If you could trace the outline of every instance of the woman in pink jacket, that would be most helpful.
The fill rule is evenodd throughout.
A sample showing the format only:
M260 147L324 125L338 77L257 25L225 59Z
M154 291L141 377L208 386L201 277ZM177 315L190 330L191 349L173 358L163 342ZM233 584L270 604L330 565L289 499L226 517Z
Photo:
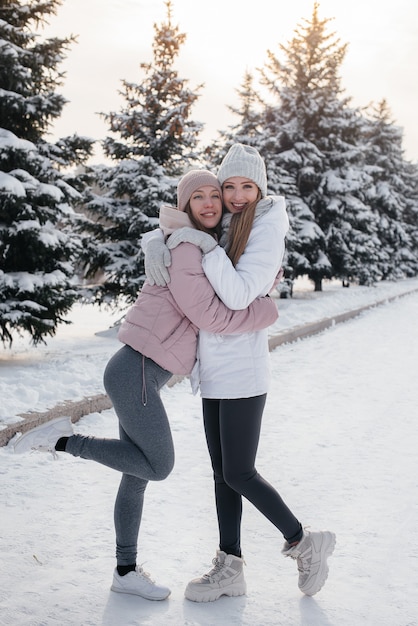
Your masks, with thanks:
M202 270L202 251L196 246L186 242L173 250L169 284L165 288L145 283L137 300L128 312L117 337L124 344L107 364L104 375L104 384L119 420L120 439L105 439L73 434L70 418L60 418L40 426L22 435L15 444L15 453L34 449L65 452L98 462L121 472L122 477L115 504L114 517L116 536L116 565L111 589L118 592L138 595L151 600L163 600L171 593L167 587L156 584L137 563L137 542L142 513L144 494L148 482L166 479L174 466L174 451L169 422L160 397L160 390L174 374L190 374L196 360L197 338L200 328L212 333L235 334L254 331L272 324L278 317L276 305L267 297L257 299L246 310L232 311L219 300ZM167 236L181 226L192 226L215 236L222 213L221 188L216 177L206 170L193 170L184 176L178 184L178 208L162 207L160 213L160 227Z

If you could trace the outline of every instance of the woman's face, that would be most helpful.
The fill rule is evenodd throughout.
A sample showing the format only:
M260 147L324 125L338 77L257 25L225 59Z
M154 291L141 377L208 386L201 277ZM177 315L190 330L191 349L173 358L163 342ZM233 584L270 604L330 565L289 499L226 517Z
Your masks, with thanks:
M246 209L249 205L257 200L259 191L258 186L252 181L243 177L231 177L224 182L222 187L223 193L223 202L228 211L232 213L240 213Z
M219 191L214 187L210 185L205 185L194 191L190 198L190 210L195 220L202 226L208 229L212 229L216 227L220 220L222 215L222 200Z

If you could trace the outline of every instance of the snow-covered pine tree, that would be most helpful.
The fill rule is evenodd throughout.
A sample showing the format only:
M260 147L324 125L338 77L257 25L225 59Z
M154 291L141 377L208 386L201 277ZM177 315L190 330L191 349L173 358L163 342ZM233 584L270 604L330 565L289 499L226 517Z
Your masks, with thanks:
M373 179L374 185L368 191L367 199L377 218L378 237L381 246L379 264L382 278L393 280L418 275L418 256L417 252L418 232L418 206L416 192L418 177L418 167L405 160L402 144L403 140L402 129L394 124L386 99L382 101L370 107L370 118L364 120L364 135L367 139L366 161L369 172Z
M65 228L73 213L72 205L80 194L60 168L84 162L91 152L91 140L75 137L65 138L53 145L44 138L51 124L61 113L66 100L55 90L62 83L63 75L57 69L73 39L44 39L35 29L55 13L60 1L47 0L24 3L19 0L0 0L0 340L11 345L14 333L28 332L35 344L55 334L57 327L78 296L74 287L74 258L77 251L77 241Z
M262 84L267 87L275 102L265 107L263 145L259 148L265 158L272 190L285 195L291 219L291 229L288 239L288 263L292 266L295 276L306 274L314 283L316 290L321 290L323 277L353 278L369 259L371 264L375 261L373 216L364 201L364 190L372 181L365 170L358 111L349 108L349 99L342 96L339 72L348 45L342 44L334 32L328 33L329 19L320 19L318 13L319 5L315 2L311 19L306 19L295 29L294 36L287 44L279 46L284 62L268 50L268 61L260 71Z
M300 231L296 223L296 214L303 219L302 225L307 223L309 216L309 208L300 201L295 179L288 164L273 160L274 156L279 148L274 142L270 146L270 139L266 141L265 130L270 126L274 126L277 122L278 107L269 107L263 100L255 88L253 75L247 69L240 89L236 90L239 97L239 107L228 106L229 110L237 116L238 121L218 133L218 139L205 149L208 167L216 169L232 144L237 142L252 146L259 150L262 155L266 157L269 191L274 193L285 194L288 202L293 205L293 231ZM300 273L307 273L309 266L307 259L304 265L306 271ZM288 273L292 273L291 268L287 267ZM299 265L304 261L300 258ZM300 211L295 211L297 206ZM311 236L307 242L311 242Z
M418 261L418 162L406 162L405 169L409 177L410 184L408 190L408 203L403 215L407 230L410 235L411 251L413 255L413 267L415 267L415 277L418 273L416 265Z
M167 17L161 24L154 24L153 62L140 64L144 76L138 84L123 81L123 96L125 104L121 111L103 115L113 135L104 140L104 153L117 164L109 166L103 165L96 169L96 189L92 188L86 198L85 207L90 219L84 227L87 234L84 251L85 277L93 280L102 273L102 280L86 290L86 296L96 302L116 305L122 297L128 303L134 300L145 278L142 252L139 244L140 236L158 225L159 206L163 203L175 204L177 179L199 157L196 148L202 125L190 119L192 108L198 98L200 86L191 91L187 85L188 81L179 77L173 65L186 38L172 22L172 2L166 1Z
M238 117L238 122L229 126L226 130L218 132L218 138L210 143L204 150L204 155L209 169L217 168L233 143L241 143L258 148L258 138L262 131L262 108L263 104L257 92L254 88L254 78L251 72L247 70L244 75L242 85L236 91L239 97L239 107L227 105L227 107L232 113Z

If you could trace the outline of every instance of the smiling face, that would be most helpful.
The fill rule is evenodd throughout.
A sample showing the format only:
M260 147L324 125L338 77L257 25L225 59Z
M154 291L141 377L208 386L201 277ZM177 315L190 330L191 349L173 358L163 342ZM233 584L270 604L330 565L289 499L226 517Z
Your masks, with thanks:
M257 200L259 196L259 188L254 182L249 179L242 177L231 177L224 182L222 187L223 193L223 202L228 211L232 213L241 213L251 204Z
M200 225L209 230L216 227L220 220L222 215L222 200L218 189L210 185L204 185L195 190L190 197L190 209L193 217Z

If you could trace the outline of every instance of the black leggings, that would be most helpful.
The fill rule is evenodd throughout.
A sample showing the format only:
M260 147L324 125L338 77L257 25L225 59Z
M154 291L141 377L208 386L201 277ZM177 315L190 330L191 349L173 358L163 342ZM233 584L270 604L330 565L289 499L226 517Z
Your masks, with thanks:
M258 445L263 411L266 399L265 395L241 399L225 399L217 400L203 399L203 414L206 439L214 473L215 493L220 539L220 549L226 553L241 556L240 533L242 510L242 495L248 500L268 519L279 529L288 542L298 541L302 536L302 526L283 501L279 494L256 470L255 461Z

